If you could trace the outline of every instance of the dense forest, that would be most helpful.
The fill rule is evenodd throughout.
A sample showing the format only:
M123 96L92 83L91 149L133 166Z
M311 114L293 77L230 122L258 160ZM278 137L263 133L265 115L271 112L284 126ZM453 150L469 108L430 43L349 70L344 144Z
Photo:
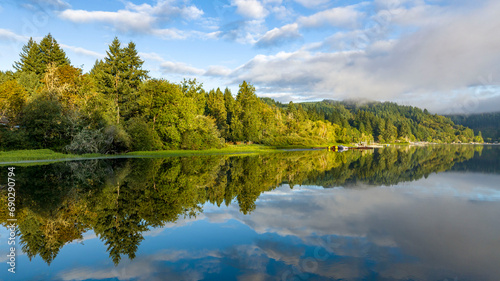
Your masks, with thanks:
M474 130L475 134L481 136L487 142L492 143L490 142L500 141L500 111L495 113L487 113L464 115L450 115L446 117L450 118L454 123L468 127Z
M393 103L373 103L361 105L350 103L330 101L284 105L267 98L258 98L252 85L243 81L235 96L228 88L206 90L195 80L185 80L179 83L149 77L133 41L124 46L116 37L111 43L104 59L96 61L92 69L87 73L72 65L70 60L54 38L49 33L39 43L31 39L22 47L19 60L14 63L15 71L0 72L0 148L5 149L49 148L58 151L80 154L85 153L116 153L130 151L171 149L198 149L222 147L229 142L248 142L278 146L296 145L307 146L339 143L376 142L390 143L395 142L422 141L445 143L483 141L479 135L475 137L472 130L460 125L455 125L450 119L410 106L399 106Z
M174 222L183 217L195 216L203 211L204 204L209 203L219 206L236 205L243 214L252 213L257 207L257 200L262 193L286 184L291 188L301 185L315 185L327 188L334 187L356 188L360 182L365 189L369 185L394 185L402 182L418 180L431 174L448 170L461 162L469 160L486 148L482 146L451 146L439 146L387 148L365 151L354 150L343 153L330 153L325 150L272 153L254 156L241 156L237 157L221 156L111 159L62 162L46 165L31 165L16 169L17 186L22 186L17 195L16 209L20 246L30 259L39 256L49 264L55 259L61 249L70 242L83 238L83 233L92 230L106 246L111 260L117 265L123 256L133 259L146 231ZM0 208L0 223L5 227L8 223L8 208ZM0 188L0 200L7 201L8 193L7 188ZM7 182L6 177L5 173L0 176L0 182Z

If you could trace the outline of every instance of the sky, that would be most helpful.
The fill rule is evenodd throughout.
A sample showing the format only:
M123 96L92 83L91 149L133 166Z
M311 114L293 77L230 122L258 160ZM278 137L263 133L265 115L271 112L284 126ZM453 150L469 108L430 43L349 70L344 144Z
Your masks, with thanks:
M236 94L239 84L246 81L254 85L258 96L269 97L282 102L316 101L326 99L343 100L347 99L389 101L426 108L432 112L447 114L457 114L500 111L500 0L372 0L368 1L320 0L195 0L117 1L13 0L0 0L0 70L12 70L12 64L19 59L19 53L30 37L38 41L49 33L58 41L74 65L88 72L97 60L104 58L110 42L116 37L124 44L133 41L151 77L167 79L172 82L195 78L207 89L228 87Z

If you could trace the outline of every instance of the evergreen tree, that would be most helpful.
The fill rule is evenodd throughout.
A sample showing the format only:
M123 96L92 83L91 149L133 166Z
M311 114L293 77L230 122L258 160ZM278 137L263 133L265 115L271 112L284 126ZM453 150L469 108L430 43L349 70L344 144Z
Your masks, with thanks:
M207 114L215 119L217 127L223 136L226 136L228 128L227 121L227 113L225 105L224 98L223 94L219 88L216 90L211 90L207 96L206 111Z
M182 91L186 97L193 99L195 102L196 106L197 107L192 109L197 115L201 115L205 114L206 104L206 93L202 86L204 86L200 83L198 83L196 79L192 79L186 80L185 78L181 84L181 87Z
M64 65L69 65L70 61L55 39L54 39L50 33L37 44L31 37L25 46L24 45L20 54L20 61L14 63L14 67L17 71L24 72L33 72L40 76L46 71L48 65L52 64L57 67Z
M142 69L143 62L140 58L135 48L135 44L131 41L126 48L122 48L119 40L116 36L110 45L103 62L97 60L91 72L97 82L99 90L115 103L116 113L116 123L119 124L121 117L128 119L136 114L135 95L142 81L147 78L147 71Z
M58 66L69 65L71 61L67 57L65 53L60 47L56 40L52 36L50 33L42 39L39 44L41 68L37 70L37 73L40 74L44 73L48 66L48 65L53 64L58 67Z
M243 136L245 140L256 142L260 141L262 139L260 111L260 106L261 102L255 94L255 88L251 85L250 85L244 80L239 89L236 101L241 107L240 119L242 123L243 127Z
M239 118L239 116L241 109L232 95L231 91L226 87L224 94L224 103L226 108L227 116L227 122L229 129L227 134L226 139L233 141L239 141L243 140L243 126Z
M39 45L30 37L29 41L22 47L22 51L20 54L20 60L14 63L13 67L20 72L34 72L40 74L41 65L42 65Z
M395 141L397 137L397 129L389 119L387 119L385 123L385 126L382 135L383 140L388 143L391 143Z

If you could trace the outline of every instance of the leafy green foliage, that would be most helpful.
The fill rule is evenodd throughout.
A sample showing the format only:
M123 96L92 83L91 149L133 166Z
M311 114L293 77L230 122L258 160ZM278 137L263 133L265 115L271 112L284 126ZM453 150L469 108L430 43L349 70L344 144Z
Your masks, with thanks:
M126 130L129 135L131 139L131 149L135 151L151 151L158 150L162 148L162 143L156 131L142 118L137 117L130 119L127 123Z
M67 112L64 111L62 106L58 101L50 99L43 99L42 98L34 100L25 107L22 114L20 124L21 129L25 131L30 141L30 146L33 148L51 148L60 149L68 144L68 140L71 135L71 129L70 118Z
M25 106L27 102L27 98L28 96L24 88L15 81L11 80L0 84L0 115L7 119L11 125L17 124L17 120Z
M229 128L227 121L227 110L225 104L224 95L218 87L216 91L212 90L208 93L205 112L215 120L218 129L223 136L227 136Z

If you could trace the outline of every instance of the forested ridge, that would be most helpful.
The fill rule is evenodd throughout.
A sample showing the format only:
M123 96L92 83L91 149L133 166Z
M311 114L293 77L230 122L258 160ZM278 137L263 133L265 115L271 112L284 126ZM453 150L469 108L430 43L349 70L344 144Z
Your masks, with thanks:
M475 134L482 136L486 142L500 141L500 112L496 112L492 113L467 114L457 115L451 115L447 116L454 122L461 125L466 126L474 130Z
M291 102L285 105L268 98L258 98L252 85L243 80L235 96L228 88L205 90L197 80L185 80L179 83L149 77L133 41L124 46L116 37L111 43L104 59L96 61L92 69L87 73L72 65L70 60L54 38L49 34L38 43L32 39L21 49L19 61L14 62L15 71L0 72L0 145L2 149L25 149L48 148L58 151L80 154L85 153L117 153L129 151L172 149L200 149L221 147L230 142L249 142L277 146L298 145L302 146L327 145L336 143L425 141L442 143L483 141L480 136L475 136L471 129L453 123L450 119L410 106L400 106L394 103L358 103L329 101L295 104Z

